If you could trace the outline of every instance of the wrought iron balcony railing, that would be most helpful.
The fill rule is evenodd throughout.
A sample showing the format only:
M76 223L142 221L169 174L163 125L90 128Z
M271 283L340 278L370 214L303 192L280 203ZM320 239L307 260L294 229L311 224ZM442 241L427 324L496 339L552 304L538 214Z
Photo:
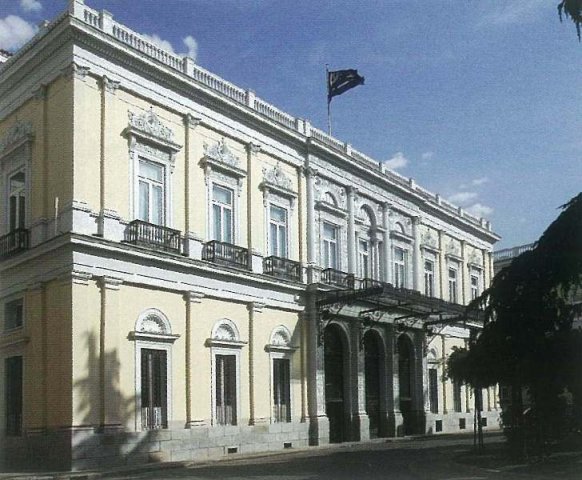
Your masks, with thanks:
M16 229L9 233L0 237L0 259L6 258L17 253L25 250L29 248L29 231L25 229Z
M127 234L127 242L136 245L138 245L157 250L160 250L179 254L181 251L181 235L180 231L166 227L149 223L141 220L134 220L129 223Z
M322 271L321 279L322 283L343 288L354 289L355 279L354 274L351 274L330 268L329 268Z
M263 264L264 272L265 274L296 281L301 281L301 267L300 263L289 259L275 256L270 256L265 258L264 259Z
M202 255L202 259L215 263L240 267L242 268L249 269L249 258L248 249L228 243L215 240L213 240L204 244Z

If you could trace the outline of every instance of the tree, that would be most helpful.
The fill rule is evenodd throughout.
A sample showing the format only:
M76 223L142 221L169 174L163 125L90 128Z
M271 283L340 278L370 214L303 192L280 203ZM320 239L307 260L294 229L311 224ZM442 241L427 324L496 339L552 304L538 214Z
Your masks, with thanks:
M570 18L576 26L577 35L580 42L581 36L582 14L582 0L562 0L558 5L558 13L561 22L563 19L563 17Z
M560 423L558 417L560 396L566 387L570 392L575 392L579 403L582 399L580 352L582 348L582 334L572 332L573 319L580 314L580 304L573 301L582 278L582 192L562 207L562 212L543 234L532 250L524 253L496 275L488 289L468 306L468 311L480 310L484 320L483 329L467 350L461 349L452 354L448 362L448 376L463 381L478 389L497 384L511 386L511 408L502 415L510 441L522 450L528 433L541 439L556 433L553 426ZM527 393L530 416L524 417L524 392Z

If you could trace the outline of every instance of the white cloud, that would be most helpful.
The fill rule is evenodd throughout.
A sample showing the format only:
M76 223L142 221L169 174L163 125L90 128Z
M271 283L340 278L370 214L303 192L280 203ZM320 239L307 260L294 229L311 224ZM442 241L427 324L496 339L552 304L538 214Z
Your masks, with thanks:
M394 170L405 167L408 163L408 159L406 158L402 152L396 152L398 153L394 154L392 158L383 162L387 167Z
M3 49L13 51L19 48L34 36L38 29L37 27L18 16L10 15L4 18L0 18L0 49Z
M26 12L39 12L43 8L41 3L37 0L20 0L20 5L22 9Z
M504 26L528 23L537 19L540 15L544 13L544 7L548 6L547 0L510 0L502 2L500 7L495 7L484 15L478 26L486 26L490 25L497 26Z
M434 155L434 152L430 151L429 151L422 153L421 157L423 159L421 160L427 161L432 159Z
M463 206L476 199L478 195L476 192L462 191L464 192L459 192L450 196L448 199L451 203L458 205Z
M475 186L480 186L488 182L490 178L486 177L481 177L479 178L473 179L471 183Z
M196 61L198 49L198 44L196 40L190 35L183 38L182 41L187 50L184 52L176 52L171 42L162 38L156 34L148 35L150 34L142 34L143 37L155 45L176 55L181 56L189 56Z
M493 213L493 208L489 207L478 202L465 209L469 213L479 218L483 217L485 218L489 216Z
M196 40L191 36L188 36L182 39L182 40L184 44L188 50L186 55L193 59L196 60L198 51L198 44Z

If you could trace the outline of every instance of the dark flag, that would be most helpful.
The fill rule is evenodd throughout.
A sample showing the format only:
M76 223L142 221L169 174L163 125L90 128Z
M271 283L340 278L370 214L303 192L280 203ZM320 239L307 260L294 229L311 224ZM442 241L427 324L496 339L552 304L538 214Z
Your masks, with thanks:
M339 95L352 88L364 84L364 77L360 76L356 69L347 69L349 70L329 71L327 72L328 88L328 103L331 101L332 97Z

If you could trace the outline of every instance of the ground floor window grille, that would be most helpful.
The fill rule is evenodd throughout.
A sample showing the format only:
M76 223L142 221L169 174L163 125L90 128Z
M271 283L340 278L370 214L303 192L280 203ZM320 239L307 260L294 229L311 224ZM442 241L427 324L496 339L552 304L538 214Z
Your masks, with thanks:
M22 431L23 390L23 364L21 355L14 357L5 358L5 397L6 435L13 436L21 435Z
M167 428L167 352L163 350L141 349L141 402L142 428L149 430Z
M439 409L438 402L438 372L436 368L429 368L429 395L430 409L431 413L438 413Z
M453 399L454 411L457 412L461 412L462 410L461 388L461 383L456 381L454 382L453 383Z
M236 396L236 355L215 355L216 380L215 385L216 390L215 394L216 404L216 420L218 425L237 425Z
M290 360L286 359L273 359L273 401L274 409L273 416L274 422L291 422L290 395Z

